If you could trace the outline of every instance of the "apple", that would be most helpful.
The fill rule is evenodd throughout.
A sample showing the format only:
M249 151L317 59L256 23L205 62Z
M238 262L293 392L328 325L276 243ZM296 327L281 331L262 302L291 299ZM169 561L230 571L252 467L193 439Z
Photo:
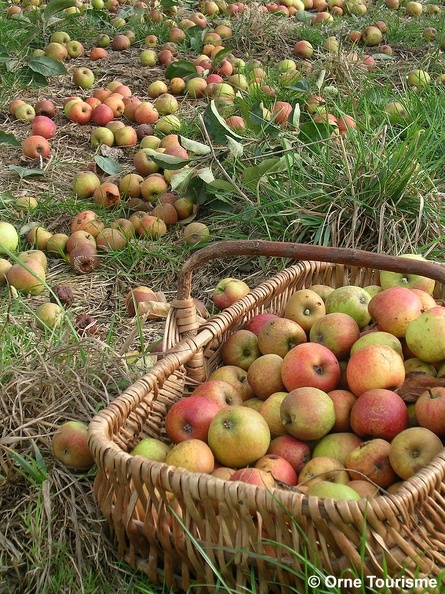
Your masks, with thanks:
M265 454L256 461L254 467L262 470L271 474L274 480L292 486L298 485L297 484L298 479L297 474L290 463L286 459L274 454Z
M363 440L359 436L352 432L339 432L337 433L330 433L321 438L315 446L312 452L312 457L325 456L334 458L340 462L344 466L346 465L346 461L350 453L361 444Z
M76 58L84 54L84 48L81 42L80 42L76 40L70 40L65 44L66 50L67 48L68 56L71 58Z
M358 350L363 347L372 344L384 344L392 348L403 358L403 350L401 341L399 339L388 332L371 330L373 331L364 332L360 337L351 347L350 355L354 354Z
M438 375L437 371L433 364L425 362L415 357L409 358L404 360L406 376L413 373L417 374L422 373L434 377Z
M195 221L185 226L183 234L183 239L185 243L189 246L196 247L205 245L208 241L210 236L210 231L207 225L203 224L205 223L196 222ZM178 215L178 218L182 218L180 216L179 204L178 206L175 201L174 207ZM231 288L228 292L231 293ZM224 299L223 295L220 296Z
M393 124L401 124L405 123L409 116L408 112L402 103L398 101L389 101L384 107L384 112L387 116L390 123ZM384 271L389 275L393 274L400 277L400 273L392 273L388 271Z
M220 280L215 287L212 294L212 299L215 305L221 310L227 308L250 292L250 288L247 283L239 279L231 277L227 277Z
M114 119L114 113L110 106L101 103L93 108L91 115L91 121L99 126L105 126Z
M47 139L51 138L55 135L56 131L56 125L54 121L50 118L44 115L38 115L32 120L31 129L32 135L38 135L42 136Z
M66 246L66 250L68 254L76 247L81 244L88 243L93 247L96 247L96 242L95 237L85 230L80 229L71 233L68 239Z
M357 286L351 285L337 288L326 298L325 307L326 305L326 313L340 312L348 314L355 319L360 329L362 329L370 323L371 317L368 310L368 305L371 298L364 288Z
M401 479L406 480L415 474L422 468L431 463L438 454L442 452L444 447L440 438L433 432L425 427L410 427L397 435L390 443L389 456L390 463L394 470Z
M92 196L95 203L98 205L106 208L111 207L118 205L121 200L120 192L118 187L116 184L109 182L103 182L97 187Z
M11 268L12 264L11 262L4 258L0 258L0 287L6 285L7 280L6 276L9 269Z
M37 327L43 330L47 328L53 330L57 328L61 325L64 316L64 312L61 306L55 303L50 302L46 302L39 305L35 310L36 322Z
M271 439L267 452L269 454L276 454L288 460L298 475L311 456L312 455L310 446L305 441L297 439L289 434L284 434Z
M367 438L378 437L389 441L396 435L408 427L409 419L407 407L403 399L395 391L384 389L372 389L363 393L358 397L351 410L350 421L352 429L355 433L361 437Z
M166 443L159 439L150 437L142 438L137 444L130 452L132 456L139 455L147 459L159 462L165 462L166 457L171 448Z
M279 392L285 390L281 375L282 357L274 353L270 353L257 357L249 366L247 372L247 380L253 390L255 395L262 400L266 400L269 396L275 392Z
M414 0L410 0L406 3L405 7L405 11L407 15L412 16L419 16L423 11L423 6L421 3Z
M112 110L115 118L120 118L124 114L125 108L125 104L122 99L122 95L113 93L107 97L103 100L103 104L109 106Z
M288 318L296 322L302 327L305 332L309 332L310 329L315 320L323 317L326 313L325 303L318 293L309 289L300 289L291 295L287 301L285 307L283 317Z
M328 295L334 291L334 289L332 286L324 284L313 284L315 285L311 285L307 288L315 292L325 301Z
M68 54L66 46L60 43L56 42L50 42L44 49L45 56L49 57L55 60L62 62L67 58Z
M312 387L317 388L326 392L337 388L340 378L340 365L334 353L321 344L308 342L300 344L294 347L284 356L282 366L282 378L285 388L289 391L302 387Z
M254 397L254 393L247 380L247 371L235 365L221 365L210 374L209 380L223 380L233 385L241 395L243 402Z
M167 135L172 133L176 133L180 132L182 125L181 121L175 114L169 114L171 115L162 116L158 119L155 125L156 132Z
M244 401L238 388L233 384L221 379L209 379L195 388L191 394L194 398L195 396L204 397L210 399L218 404L220 409L227 406L242 406Z
M144 201L152 203L156 201L159 196L167 191L168 185L165 179L162 174L156 173L150 173L144 180L141 184L140 189L141 193L141 197Z
M337 389L327 392L334 404L335 414L335 423L330 432L349 432L351 429L350 418L350 414L352 407L356 401L356 396L348 390L342 389Z
M6 275L7 282L18 291L24 293L28 293L32 295L38 295L45 289L45 272L44 268L40 262L36 260L28 259L25 263L17 262L13 263Z
M335 422L335 411L333 402L327 393L315 387L300 387L289 392L280 405L280 415L287 432L295 438L303 440L310 440L319 439L328 433L332 428Z
M368 499L376 497L380 494L380 490L378 486L375 485L371 482L365 479L355 479L348 482L347 485L353 489L359 494L361 498L365 498Z
M56 107L52 100L43 99L38 101L37 101L34 107L36 115L43 115L52 118L56 115Z
M114 141L117 146L133 146L137 145L138 141L136 130L131 126L124 126L116 131L114 135Z
M100 179L95 173L88 171L76 173L73 182L73 191L76 196L80 199L84 199L92 196L94 192L100 185Z
M445 435L445 387L441 386L433 386L421 394L416 400L414 408L414 413L419 426L428 428L436 434L441 437Z
M312 57L314 50L313 46L309 41L305 40L300 40L294 44L293 51L294 55L298 57L298 58L309 59Z
M165 461L166 464L186 469L192 472L204 473L209 474L214 470L215 462L214 456L212 451L206 442L192 438L178 443L171 448L167 454Z
M30 122L34 119L36 115L34 107L32 105L25 103L21 103L15 108L14 112L14 116L19 120L26 122Z
M275 480L271 473L262 469L253 467L243 467L236 470L230 476L228 480L231 481L239 481L260 487L264 487L269 490L275 487ZM254 508L249 511L254 515L256 511Z
M34 159L40 158L46 158L50 155L51 149L50 145L47 139L40 135L33 135L26 138L22 143L22 148L23 154L27 157Z
M210 425L208 435L208 443L219 463L235 469L247 466L253 463L266 453L270 443L270 431L266 421L262 415L254 409L243 406L232 406L221 409L215 416Z
M19 241L19 236L15 228L11 223L4 221L0 221L0 254L6 254L9 252L13 252L17 249Z
M66 247L69 237L66 233L55 233L48 239L47 244L46 250L53 255L58 255L64 257L66 251Z
M152 49L145 49L140 52L139 56L140 62L142 66L154 67L157 63L158 60L156 52Z
M89 56L92 61L97 61L99 60L108 58L109 55L108 52L105 48L99 47L92 47L90 51Z
M433 279L420 275L409 273L401 273L386 271L380 271L380 284L384 290L385 289L395 286L403 286L410 289L421 289L432 295L436 284ZM402 258L426 261L428 260L419 254L406 253L401 255Z
M156 294L150 287L144 286L139 286L135 288L128 291L125 297L124 302L127 313L130 317L134 317L137 312L138 304L151 301L158 301Z
M362 32L361 37L361 41L367 46L376 46L380 44L383 38L382 32L377 26L371 25L365 27Z
M298 476L298 485L303 484L309 487L321 481L327 481L345 485L349 482L350 477L345 467L336 459L328 456L319 456L315 458L311 458L305 465Z
M212 399L197 395L185 397L182 397L171 406L168 410L165 417L165 430L168 437L174 444L189 439L198 439L207 442L208 430L211 422L218 411L222 408L220 403Z
M371 344L356 351L350 358L347 363L346 372L346 377L347 383L351 392L358 396L371 389L378 388L393 390L401 386L405 379L405 369L402 357L392 348L383 344Z
M280 317L276 316L263 324L258 332L258 348L263 355L273 353L283 357L294 347L307 341L307 336L300 324L288 318Z
M372 318L377 324L379 329L389 333L399 338L404 337L409 322L419 317L422 312L422 303L419 297L408 288L400 286L395 286L384 290L372 297L368 305L368 310Z
M346 313L336 312L329 313L315 321L310 330L309 335L310 341L324 345L334 353L338 360L345 359L349 357L351 347L360 338L360 329L356 321Z
M264 400L259 399L260 404L257 410L266 420L270 430L272 439L276 437L287 433L286 429L281 419L280 408L282 402L288 393L284 391L278 391L271 394Z
M84 125L90 122L93 109L89 104L82 100L80 101L74 101L69 110L68 115L68 119L74 122L79 124Z
M237 330L227 338L221 346L220 353L222 360L225 365L235 365L247 371L251 363L261 355L258 346L258 338L254 333L244 329Z
M100 126L92 130L90 139L91 147L95 148L103 146L107 146L112 147L115 143L115 136L112 131L108 128L104 126Z
M25 263L29 260L37 260L41 264L46 274L47 268L47 258L45 254L42 250L38 249L32 249L22 252L20 252L17 257L20 262L25 262Z
M408 73L407 82L409 86L419 88L423 88L429 85L431 80L430 75L426 71L419 69L414 69Z
M408 324L405 337L406 344L414 356L426 362L435 363L445 359L445 307L438 306L423 312L420 316Z
M412 288L411 291L416 294L419 298L422 304L422 310L424 311L432 308L438 305L434 297L429 293L422 289Z
M96 237L96 245L98 250L104 252L108 252L112 251L121 250L127 245L128 240L125 234L120 230L116 228L108 227L103 227L99 232Z
M76 421L67 421L58 427L52 438L52 447L53 455L66 466L71 469L81 471L90 469L94 464L94 460L88 446L88 428L86 424Z
M307 492L307 496L314 496L319 498L350 501L358 501L363 497L356 490L347 484L334 483L331 481L322 481L310 485Z
M133 163L136 170L138 174L142 176L146 176L150 175L159 171L159 167L152 158L149 148L145 148L145 145L135 153L133 157ZM140 195L140 189L139 191L139 197Z
M277 314L270 312L261 312L263 313L258 313L253 316L245 325L245 329L255 333L258 336L259 331L263 324L273 319L277 319L279 317Z
M386 488L397 480L397 475L395 470L390 462L389 456L390 452L390 444L387 440L379 438L374 438L363 442L354 450L350 454L347 459L345 465L352 480L368 479L382 488Z

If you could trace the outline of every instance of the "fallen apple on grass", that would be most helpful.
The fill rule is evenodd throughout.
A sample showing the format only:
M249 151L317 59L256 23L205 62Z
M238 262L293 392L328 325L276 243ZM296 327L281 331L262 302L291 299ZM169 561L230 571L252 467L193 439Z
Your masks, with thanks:
M67 467L74 470L82 471L89 470L94 464L94 460L88 446L88 428L86 424L76 421L68 421L59 426L52 438L52 447L53 455Z

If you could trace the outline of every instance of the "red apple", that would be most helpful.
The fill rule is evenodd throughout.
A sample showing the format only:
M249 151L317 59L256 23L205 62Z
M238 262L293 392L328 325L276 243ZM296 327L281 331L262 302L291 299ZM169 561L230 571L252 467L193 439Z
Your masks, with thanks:
M372 318L377 324L379 329L383 331L388 332L399 338L404 337L409 322L419 317L422 312L422 303L420 299L414 292L407 288L396 286L382 291L372 297L368 305L368 310Z
M420 395L415 403L414 411L418 424L429 429L439 436L445 436L445 387L440 386L436 386L428 389Z
M317 343L303 343L294 347L284 356L282 366L282 380L287 390L289 391L302 387L314 387L327 392L337 388L340 378L340 366L338 361L334 354L329 349L322 345Z
M332 400L333 400L335 412L335 423L331 431L334 432L343 432L351 430L350 417L350 413L357 398L352 392L342 389L338 389L327 392Z
M362 442L356 449L351 452L346 461L345 465L352 480L368 479L372 481L382 488L386 488L398 479L397 475L389 460L390 444L387 440L379 438L375 438L370 440Z
M266 454L258 459L254 467L262 470L271 474L275 480L288 485L295 486L298 480L297 474L290 463L286 459L274 454Z
M56 129L56 125L54 121L50 118L44 115L38 115L32 120L31 129L33 135L38 135L42 136L47 139L51 138L55 135Z
M94 464L94 460L88 446L88 427L83 423L76 421L68 421L59 426L52 438L52 448L54 456L69 468L76 470L89 470Z
M47 139L42 136L38 135L33 135L26 138L22 143L22 148L23 154L27 157L35 159L40 157L45 158L49 156L51 149Z
M347 362L346 375L347 382L350 390L357 396L371 389L378 388L383 388L391 390L401 386L405 379L405 369L402 357L393 349L387 345L379 344L371 344L356 351Z
M238 366L230 365L222 365L211 373L208 379L211 380L221 380L226 381L236 387L241 396L243 401L247 400L255 396L254 395L253 391L247 380L247 371Z
M174 403L169 409L165 417L165 431L170 440L174 443L178 443L191 438L198 439L207 442L208 429L212 420L218 411L221 410L221 405L214 400L200 396L187 396L182 398Z
M272 319L275 319L279 317L277 314L270 312L263 312L254 315L246 324L244 328L258 335L259 331L263 324L267 322Z
M389 441L399 433L408 427L409 420L407 407L403 399L395 392L385 389L372 389L361 394L357 399L352 408L350 418L352 430L358 435L365 438L371 438L375 437L385 439Z
M298 475L303 467L311 457L311 448L305 441L297 439L289 434L286 434L272 438L267 453L279 455L289 461L297 474Z
M349 358L350 351L352 346L360 336L360 329L356 321L350 315L340 312L326 314L326 315L315 321L310 330L309 337L310 341L322 344L334 353L338 360Z
M236 278L228 277L219 281L214 289L212 296L212 299L214 303L220 310L225 309L250 292L249 286L243 281Z
M240 406L244 403L242 397L237 387L227 381L220 379L209 379L195 388L190 396L195 396L204 397L212 400L218 404L220 408L228 406Z

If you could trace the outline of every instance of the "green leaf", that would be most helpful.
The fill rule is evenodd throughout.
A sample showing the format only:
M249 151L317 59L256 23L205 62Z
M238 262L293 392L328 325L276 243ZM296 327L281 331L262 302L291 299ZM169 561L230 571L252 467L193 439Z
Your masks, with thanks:
M187 193L195 204L202 205L206 202L207 198L206 187L207 185L205 181L198 176L192 178L190 182L187 186Z
M237 159L243 156L244 152L244 148L243 145L234 139L230 137L227 138L228 143L228 147L230 152L233 157Z
M189 159L184 159L170 155L163 154L158 152L153 149L146 149L146 152L156 164L160 167L164 169L172 170L181 169L192 161Z
M179 5L179 3L175 0L160 0L160 5L161 5L163 9L167 9L175 7Z
M208 155L211 151L209 146L199 142L190 139L180 135L180 141L183 148L192 153L196 155Z
M201 179L207 184L208 184L215 180L212 169L209 167L207 167L202 169L198 170L197 176Z
M217 52L215 56L212 61L212 66L214 67L218 65L224 58L233 52L232 48L224 48Z
M170 184L173 191L174 190L185 189L195 173L194 168L184 168L179 171L172 176Z
M300 117L301 113L300 106L297 102L293 108L288 120L289 123L292 128L298 129L300 124Z
M44 175L45 172L41 169L37 169L21 167L22 166L9 165L8 168L9 170L14 171L19 175L21 179L23 179L34 176L43 175Z
M109 175L113 175L118 174L122 172L123 168L117 161L109 157L100 156L96 154L95 159L96 164L106 173Z
M183 78L187 76L198 76L198 72L194 64L186 60L178 60L177 62L173 62L166 68L165 72L165 76L169 81L173 78L178 77Z
M242 137L235 133L226 123L219 113L213 100L212 100L205 109L203 113L203 120L210 138L216 143L226 145L227 143L227 137L231 137L237 139L242 139Z
M312 21L312 14L307 12L305 9L300 9L294 15L296 19L297 20L301 22L311 23Z
M63 63L47 56L38 56L40 57L31 58L28 63L29 68L34 71L44 76L55 76L65 74L67 73L67 70Z
M300 80L295 83L296 84L289 85L285 85L286 89L290 90L294 90L300 92L309 92L311 89L309 82L305 79L300 79Z
M213 190L233 193L234 191L234 187L229 181L221 179L215 179L209 183L208 186Z
M48 21L53 15L75 5L74 0L50 0L50 1L45 8L43 14L44 20Z
M266 175L276 171L276 166L280 163L281 159L278 157L272 157L274 158L265 159L257 165L246 167L243 172L243 178L246 184L252 187L256 187L262 177L266 176Z
M307 122L301 125L299 134L299 138L304 142L309 143L314 143L323 139L329 138L332 132L329 125L322 123L318 123L311 121L312 122ZM312 150L320 150L319 144L316 144L308 148Z
M21 144L19 140L13 135L15 134L11 134L1 131L0 132L0 145L5 144L11 146L21 146Z

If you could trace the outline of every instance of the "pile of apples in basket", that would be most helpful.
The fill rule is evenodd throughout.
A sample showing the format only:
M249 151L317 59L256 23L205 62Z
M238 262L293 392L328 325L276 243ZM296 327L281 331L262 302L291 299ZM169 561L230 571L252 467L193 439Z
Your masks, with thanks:
M403 482L429 463L442 451L445 432L445 307L432 297L435 281L425 277L381 271L379 286L345 286L334 289L326 285L315 285L295 291L288 299L282 316L269 312L257 313L241 328L233 332L220 347L221 365L189 395L185 395L170 407L165 418L165 429L171 444L152 438L143 438L131 452L195 472L209 473L227 480L239 480L267 487L290 488L309 495L352 500L395 492ZM212 299L221 310L250 289L241 280L224 278L215 289Z

